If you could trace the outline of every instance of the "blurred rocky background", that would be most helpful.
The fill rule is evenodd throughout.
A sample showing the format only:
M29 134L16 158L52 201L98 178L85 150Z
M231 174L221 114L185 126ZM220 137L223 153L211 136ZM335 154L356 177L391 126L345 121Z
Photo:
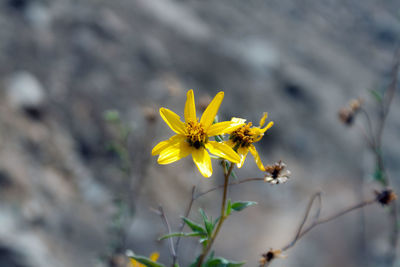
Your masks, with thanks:
M156 143L171 136L171 132L158 115L158 107L167 107L182 115L187 90L193 88L197 102L204 106L220 89L226 92L219 114L221 119L239 116L257 123L265 110L275 123L257 147L265 164L283 159L293 174L288 183L274 186L257 182L232 187L230 195L233 200L253 200L260 204L235 215L227 221L215 245L216 254L234 260L246 260L248 266L256 266L262 252L283 246L293 237L310 196L317 190L323 190L323 214L328 214L371 196L372 189L379 186L371 179L375 163L356 127L344 127L338 120L337 111L352 98L363 97L370 114L376 114L377 106L370 94L371 89L383 90L389 82L395 48L400 39L400 2L396 0L333 1L231 0L1 0L0 5L0 267L58 267L117 266L123 259L110 259L110 253L130 249L143 256L159 250L162 262L171 263L166 241L156 241L166 230L159 216L150 210L162 204L174 230L178 229L180 218L189 202L192 185L197 185L199 192L222 183L221 174L216 161L212 179L202 178L190 158L165 166L159 166L149 152ZM379 266L388 249L389 223L386 210L374 205L318 227L291 249L286 260L275 262L272 266ZM393 188L400 189L399 95L394 100L384 133L383 151ZM197 210L200 206L217 217L221 194L218 190L195 202L191 218L199 221ZM192 238L182 241L180 263L185 267L201 247ZM262 176L249 155L244 167L236 173L241 178ZM104 121L104 113L110 109L118 110L122 125ZM130 148L123 152L109 149L113 143ZM122 241L115 238L121 230L124 237ZM361 118L355 122L360 127Z

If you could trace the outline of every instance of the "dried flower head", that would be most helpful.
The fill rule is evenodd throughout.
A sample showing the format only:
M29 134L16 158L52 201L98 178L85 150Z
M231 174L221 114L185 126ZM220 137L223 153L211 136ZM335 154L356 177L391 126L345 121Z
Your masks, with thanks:
M340 121L346 125L351 125L353 123L354 119L354 114L351 110L346 107L344 107L340 109L338 113L339 117Z
M339 115L339 119L346 125L351 125L354 121L354 119L356 115L361 108L363 101L362 99L354 99L350 101L347 107L344 107L339 110L338 115Z
M280 161L273 164L274 165L269 165L265 166L265 169L266 173L264 181L273 184L277 184L284 183L288 180L291 173L289 170L285 170L286 166L285 162L284 164L280 159Z
M387 205L391 203L393 201L397 199L397 196L395 192L392 192L394 191L390 189L386 189L382 191L375 191L376 196L376 200L382 205Z
M262 254L262 257L259 262L260 262L260 265L263 266L267 263L272 261L273 259L278 258L286 258L286 256L284 255L282 255L282 251L280 250L275 250L271 249L266 253Z
M352 99L349 103L349 108L354 112L355 112L359 111L363 102L363 100L359 98L360 99Z

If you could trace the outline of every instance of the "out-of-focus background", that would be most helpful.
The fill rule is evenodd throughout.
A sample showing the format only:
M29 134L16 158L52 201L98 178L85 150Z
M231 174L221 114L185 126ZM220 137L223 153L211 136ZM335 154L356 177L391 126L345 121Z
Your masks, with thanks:
M159 216L150 210L162 204L174 231L178 229L180 218L189 202L192 185L202 191L220 184L222 174L216 161L212 179L203 179L190 158L165 166L159 165L149 152L156 143L171 136L172 132L158 116L158 107L167 107L182 115L187 90L193 88L197 102L203 107L220 89L226 93L218 117L227 121L233 116L243 117L257 124L264 111L275 124L257 146L265 165L283 159L293 175L287 184L273 186L263 183L245 184L231 188L230 197L234 200L253 200L259 204L229 218L215 244L216 254L233 260L246 260L248 266L256 266L261 254L271 248L280 248L292 238L311 195L318 190L323 190L323 214L329 214L371 196L371 190L379 186L371 179L375 163L358 130L363 118L357 118L356 125L350 128L339 123L337 111L352 98L363 97L374 122L377 107L368 90L382 90L389 83L396 43L400 42L400 2L396 0L333 1L231 0L196 1L163 0L4 0L0 2L0 267L65 267L110 266L108 254L119 244L121 250L130 249L143 256L159 250L161 263L171 264L166 241L156 241L166 230ZM373 205L316 228L287 253L288 259L274 262L273 266L380 266L388 250L389 222L386 209ZM395 96L384 134L383 153L394 189L400 189L399 97ZM198 208L202 207L215 217L218 213L221 193L216 190L195 202L191 218L199 221ZM194 239L184 239L180 252L181 266L188 266L190 260L201 248ZM262 177L250 155L244 167L237 172L238 178ZM104 112L110 109L118 110L123 126L104 121ZM127 160L121 163L117 153L108 148L120 142L128 145L129 154L120 151ZM129 200L130 217L118 218L123 206L115 200ZM129 139L120 141L118 126L130 128ZM124 241L114 240L122 224Z

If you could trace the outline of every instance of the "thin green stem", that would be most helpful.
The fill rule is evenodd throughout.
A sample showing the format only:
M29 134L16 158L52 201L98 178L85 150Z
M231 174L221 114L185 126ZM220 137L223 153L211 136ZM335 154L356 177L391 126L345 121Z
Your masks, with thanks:
M227 195L229 183L229 178L231 174L234 167L235 166L232 162L227 172L226 171L224 175L225 177L224 186L223 197L221 205L220 218L218 222L217 226L212 235L207 245L200 256L198 262L197 267L201 267L203 262L205 258L209 252L221 228L223 223L227 217L225 210L226 208Z

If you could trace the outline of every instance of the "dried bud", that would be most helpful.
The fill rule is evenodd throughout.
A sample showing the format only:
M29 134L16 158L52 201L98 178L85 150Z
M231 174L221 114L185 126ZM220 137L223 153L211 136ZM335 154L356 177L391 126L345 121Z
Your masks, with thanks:
M386 189L382 191L375 191L376 196L376 200L382 205L387 205L391 203L393 201L397 199L397 196L395 192L394 192L390 189Z
M273 184L277 184L284 183L288 180L291 173L289 170L283 170L286 168L286 164L284 163L280 160L280 161L273 164L274 165L269 165L265 166L265 169L266 173L264 181Z
M346 125L351 125L354 121L354 119L356 115L361 108L363 101L362 99L354 99L350 101L347 107L344 107L340 109L338 113L339 117L340 120Z
M350 101L349 106L351 110L355 113L356 112L360 109L363 102L363 100L361 99L354 99Z
M354 119L354 112L351 112L353 111L345 107L340 109L338 115L339 115L339 119L346 125L351 125L353 123Z
M283 258L287 257L281 254L281 250L275 250L271 249L266 253L262 254L262 257L259 262L260 262L261 266L262 266L276 258Z

